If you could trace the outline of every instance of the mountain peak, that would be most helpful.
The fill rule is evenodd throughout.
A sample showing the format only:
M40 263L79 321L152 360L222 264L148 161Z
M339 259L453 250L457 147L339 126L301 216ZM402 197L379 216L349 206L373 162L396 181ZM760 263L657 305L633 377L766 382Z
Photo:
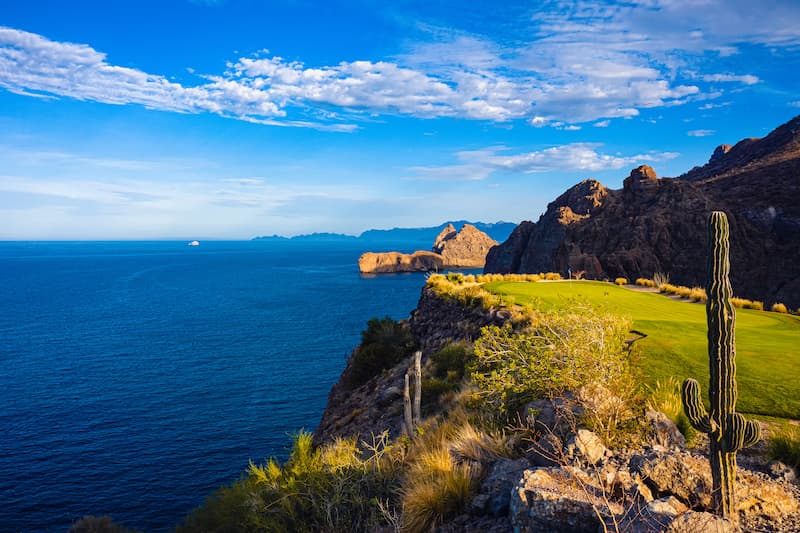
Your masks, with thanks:
M746 168L750 170L781 163L791 159L800 159L800 114L791 120L775 129L763 138L747 138L740 141L733 146L723 144L717 147L706 165L696 167L679 177L688 181L699 181L723 177L732 172L739 172Z

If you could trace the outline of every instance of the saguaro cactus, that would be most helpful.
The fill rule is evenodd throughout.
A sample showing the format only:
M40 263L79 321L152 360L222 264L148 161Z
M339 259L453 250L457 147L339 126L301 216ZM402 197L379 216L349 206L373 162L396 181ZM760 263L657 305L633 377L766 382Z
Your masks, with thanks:
M736 452L757 442L760 437L760 426L754 421L746 421L742 415L735 412L737 394L735 356L735 311L731 302L732 292L729 277L729 228L726 216L723 212L715 211L709 216L709 243L706 292L708 297L706 307L708 330L708 348L710 371L709 390L710 412L706 411L700 398L700 388L696 379L686 379L682 385L682 399L685 413L695 428L710 435L710 460L713 483L712 502L717 514L736 521L735 498Z

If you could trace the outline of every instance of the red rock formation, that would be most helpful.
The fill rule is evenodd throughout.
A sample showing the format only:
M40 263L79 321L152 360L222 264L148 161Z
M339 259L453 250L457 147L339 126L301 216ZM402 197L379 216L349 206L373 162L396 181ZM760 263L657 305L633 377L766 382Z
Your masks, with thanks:
M370 252L363 254L359 259L359 268L362 273L379 273L429 271L436 271L446 268L484 268L487 252L498 243L481 231L469 224L465 224L460 231L456 231L454 225L448 224L435 239L432 251L418 251L411 254L404 254L397 252L374 253Z

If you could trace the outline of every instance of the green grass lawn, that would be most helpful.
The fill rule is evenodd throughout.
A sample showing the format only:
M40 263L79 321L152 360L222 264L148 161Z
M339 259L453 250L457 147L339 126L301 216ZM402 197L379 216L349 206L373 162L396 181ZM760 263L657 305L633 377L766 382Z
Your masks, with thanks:
M633 320L633 328L648 336L636 342L640 358L637 363L641 368L648 384L675 375L680 381L693 376L703 387L702 395L706 396L709 378L705 305L676 300L656 293L637 291L603 282L577 281L525 283L504 281L485 284L484 289L497 294L512 296L516 304L533 303L542 307L565 302L577 297L612 312L629 317ZM739 393L737 411L754 414L796 419L800 418L800 317L761 311L736 309L737 380Z

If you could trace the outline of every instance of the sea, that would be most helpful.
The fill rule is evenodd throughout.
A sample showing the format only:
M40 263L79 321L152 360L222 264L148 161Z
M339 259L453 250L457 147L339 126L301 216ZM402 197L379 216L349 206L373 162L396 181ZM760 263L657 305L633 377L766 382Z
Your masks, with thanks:
M356 242L253 241L201 241L198 247L183 242L0 242L0 530L15 532L66 532L74 521L85 515L109 515L119 524L149 532L169 531L218 487L238 480L250 462L262 463L271 456L285 461L292 433L316 429L329 393L370 317L406 318L415 307L426 278L421 274L360 276L356 261L366 245ZM430 246L409 241L406 251Z

